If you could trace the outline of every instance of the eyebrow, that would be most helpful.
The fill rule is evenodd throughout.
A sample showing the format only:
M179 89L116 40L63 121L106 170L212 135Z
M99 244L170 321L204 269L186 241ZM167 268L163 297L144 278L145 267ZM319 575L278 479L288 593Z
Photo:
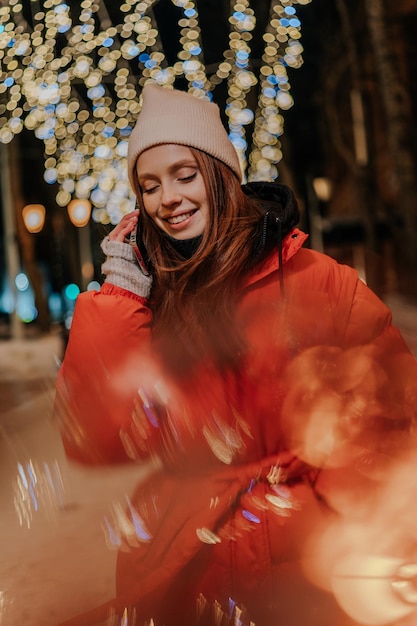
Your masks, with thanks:
M174 163L168 167L169 174L172 174L184 167L193 167L198 169L198 164L194 159L186 158L188 159L183 159ZM138 177L139 181L149 178L152 179L156 176L152 173L148 173L144 172Z

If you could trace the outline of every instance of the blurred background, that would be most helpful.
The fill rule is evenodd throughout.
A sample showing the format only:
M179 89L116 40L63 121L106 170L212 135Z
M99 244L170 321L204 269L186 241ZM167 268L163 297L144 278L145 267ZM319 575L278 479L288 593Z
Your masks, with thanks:
M271 0L212 0L106 1L13 0L0 2L0 144L1 166L0 223L0 331L2 338L48 332L57 325L68 331L78 291L97 287L100 280L100 239L135 203L125 173L127 140L138 113L141 88L149 80L187 90L217 101L248 180L279 180L294 188L302 210L302 227L311 234L309 244L357 267L363 279L380 295L395 291L412 297L416 296L417 242L417 149L416 132L417 87L414 78L417 65L417 0Z
M48 626L112 597L115 559L115 529L122 524L126 495L147 468L85 470L67 464L56 427L51 418L56 373L65 348L76 298L81 291L100 287L101 239L135 204L126 176L127 141L140 109L140 91L147 81L171 85L217 102L244 169L246 180L276 180L292 186L301 208L301 227L311 234L307 244L355 267L361 277L389 306L412 352L417 356L417 84L417 0L81 0L0 0L0 488L1 508L0 625Z

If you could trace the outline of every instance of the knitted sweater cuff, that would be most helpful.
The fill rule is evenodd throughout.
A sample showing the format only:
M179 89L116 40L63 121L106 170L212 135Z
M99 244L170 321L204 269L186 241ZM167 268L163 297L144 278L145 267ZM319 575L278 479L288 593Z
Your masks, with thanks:
M101 242L101 247L107 258L102 267L102 272L105 276L105 282L123 288L144 298L149 298L152 285L152 277L144 275L137 263L135 253L131 245L127 243L112 241L107 237Z

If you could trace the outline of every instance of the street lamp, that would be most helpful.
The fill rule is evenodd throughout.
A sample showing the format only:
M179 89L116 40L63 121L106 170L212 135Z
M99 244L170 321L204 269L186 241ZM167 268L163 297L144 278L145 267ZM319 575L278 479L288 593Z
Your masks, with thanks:
M312 182L315 193L318 200L324 202L328 202L331 198L333 190L332 183L330 179L326 177L315 177Z
M82 198L75 198L69 202L67 209L71 222L78 228L80 262L82 282L82 288L86 289L94 274L94 267L92 259L90 236L89 223L92 208L91 203L88 199Z
M39 233L42 229L44 225L45 221L46 210L44 206L40 204L30 204L23 207L22 212L23 219L26 229L31 233Z
M71 221L75 226L79 227L83 227L87 225L89 221L91 213L91 204L89 200L83 198L79 199L77 198L70 201L68 205L68 213Z

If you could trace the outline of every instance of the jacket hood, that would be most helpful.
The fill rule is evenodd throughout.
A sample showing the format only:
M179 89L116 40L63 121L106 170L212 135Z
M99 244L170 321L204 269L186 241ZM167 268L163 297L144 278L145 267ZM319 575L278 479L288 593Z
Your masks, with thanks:
M259 181L242 184L242 191L249 197L260 205L265 210L265 218L263 226L263 234L265 240L259 243L265 245L269 243L268 239L280 230L281 240L298 224L300 217L300 213L297 201L292 191L288 186L278 183ZM277 242L275 237L273 237L275 245Z
M277 256L273 255L273 265L278 268L280 276L280 283L282 292L284 288L283 265L288 259L289 253L294 254L304 242L307 237L300 231L295 232L295 226L299 223L300 213L296 199L291 189L284 184L259 181L242 184L242 191L254 201L258 203L265 212L260 221L254 244L253 257L250 267L257 266L270 257L273 251L277 249ZM291 239L287 236L292 232ZM271 267L270 272L275 268Z

